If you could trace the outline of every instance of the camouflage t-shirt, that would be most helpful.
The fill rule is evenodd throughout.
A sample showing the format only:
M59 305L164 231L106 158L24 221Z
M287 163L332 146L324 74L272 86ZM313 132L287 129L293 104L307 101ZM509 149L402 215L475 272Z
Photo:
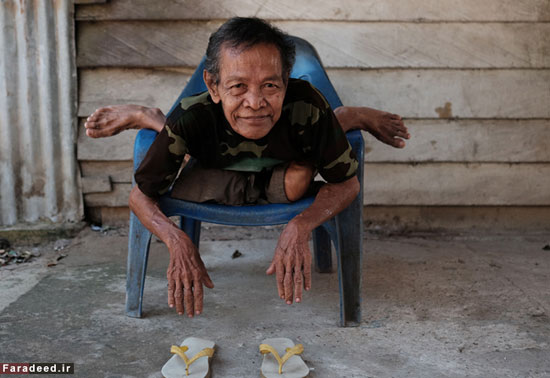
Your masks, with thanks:
M228 170L255 172L271 168L283 162L300 161L313 165L327 182L334 183L342 182L354 176L358 166L357 160L338 121L326 100L309 82L290 78L284 101L281 117L266 136L257 140L248 139L235 132L225 118L221 104L215 104L207 92L183 99L179 107L175 109L167 119L164 128L155 139L135 175L136 182L142 192L150 197L156 197L167 192L176 177L186 153L196 158L204 168L216 168Z

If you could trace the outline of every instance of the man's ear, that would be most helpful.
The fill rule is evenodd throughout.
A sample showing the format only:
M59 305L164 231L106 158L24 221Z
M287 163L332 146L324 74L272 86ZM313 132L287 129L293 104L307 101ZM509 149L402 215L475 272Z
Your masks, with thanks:
M217 81L215 76L211 74L206 70L203 70L203 79L208 89L210 95L214 103L218 104L221 100L218 89L218 84L215 82Z

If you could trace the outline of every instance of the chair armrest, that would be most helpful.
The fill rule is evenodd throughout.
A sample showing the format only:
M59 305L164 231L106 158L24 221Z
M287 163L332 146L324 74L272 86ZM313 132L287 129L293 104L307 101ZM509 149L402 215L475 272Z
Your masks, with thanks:
M138 132L135 140L134 147L133 163L133 167L134 173L141 163L150 147L156 137L158 133L156 131L148 129L143 129Z
M357 161L358 159L359 164L357 172L357 176L362 189L363 187L364 163L364 141L360 130L352 130L348 132L347 131L346 136L352 148L356 155Z

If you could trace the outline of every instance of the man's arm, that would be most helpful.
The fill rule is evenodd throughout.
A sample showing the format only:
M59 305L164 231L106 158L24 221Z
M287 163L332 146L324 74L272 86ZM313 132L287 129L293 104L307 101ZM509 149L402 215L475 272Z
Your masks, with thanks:
M167 245L170 255L170 263L167 271L168 287L168 302L170 307L176 306L177 313L184 314L184 308L189 317L202 312L203 306L203 285L209 288L214 287L196 247L188 236L181 230L167 217L160 210L156 201L144 194L136 184L131 192L129 200L130 208L140 220L144 226Z
M276 272L276 277L279 296L290 305L294 296L296 302L301 302L303 286L308 291L311 286L311 255L308 243L311 232L316 228L345 209L355 198L360 191L359 179L355 176L341 183L326 183L319 191L312 205L294 218L287 224L279 238L274 257L266 273L270 275Z

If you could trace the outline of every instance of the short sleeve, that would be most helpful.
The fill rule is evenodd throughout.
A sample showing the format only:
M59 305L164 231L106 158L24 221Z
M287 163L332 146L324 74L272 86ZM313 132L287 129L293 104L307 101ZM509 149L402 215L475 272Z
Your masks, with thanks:
M326 108L320 112L319 120L311 126L312 136L311 144L312 158L312 162L316 167L323 178L330 183L339 183L348 180L357 174L358 162L355 154L349 142L332 109Z
M188 151L183 125L183 117L181 113L176 111L168 118L164 127L153 142L146 155L135 174L135 181L141 191L149 197L155 198L166 193L169 189L176 177L178 173L185 156Z

